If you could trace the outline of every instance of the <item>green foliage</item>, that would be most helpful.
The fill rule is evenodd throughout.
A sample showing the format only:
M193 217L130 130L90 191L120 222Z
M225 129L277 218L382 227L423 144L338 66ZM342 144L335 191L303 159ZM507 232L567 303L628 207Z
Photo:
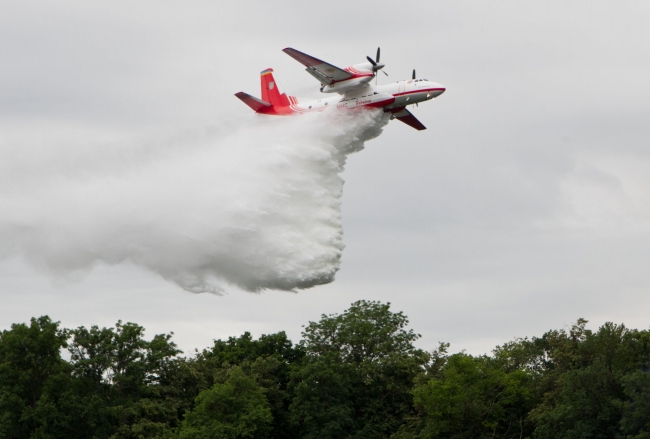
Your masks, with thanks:
M156 335L150 342L144 339L144 328L135 324L118 322L114 328L82 327L70 331L72 338L69 348L74 377L82 384L85 391L78 395L85 404L97 403L100 416L93 420L98 411L75 414L79 419L87 422L89 431L116 439L161 437L166 430L178 424L176 420L182 408L190 408L190 402L183 404L182 365L176 357L180 352L171 340L171 335Z
M64 381L71 367L60 357L60 349L66 346L67 335L65 331L59 329L58 323L53 322L47 317L36 318L32 318L29 326L25 324L13 324L10 330L3 331L0 335L0 438L25 438L43 425L43 414L47 412L46 406L51 398L48 391L57 386L57 381ZM67 426L61 425L63 429Z
M300 363L305 354L303 347L293 345L284 332L262 336L255 341L249 332L245 332L241 337L230 337L227 341L215 340L213 347L205 350L197 356L194 366L205 378L208 387L217 382L223 382L233 365L240 366L248 376L252 377L264 391L269 402L273 417L273 426L270 435L271 439L281 439L293 437L289 420L289 405L291 401L291 396L287 388L290 376L290 370Z
M323 315L318 323L310 322L302 334L304 339L302 343L308 354L313 357L326 356L330 354L336 355L340 361L361 365L384 361L389 357L395 355L400 356L412 354L422 355L421 351L415 349L412 343L421 337L412 331L403 329L408 325L408 318L401 312L394 313L390 311L390 303L384 304L374 301L366 301L362 300L352 304L350 308L341 314Z
M268 439L389 438L395 439L478 438L650 439L650 333L607 323L592 333L582 318L568 329L552 330L539 337L516 339L497 347L491 355L473 356L463 353L448 355L446 342L429 355L412 345L420 336L407 328L407 317L380 302L358 301L341 314L325 315L305 328L302 341L296 346L281 332L254 339L249 333L214 342L213 346L189 358L181 356L169 333L146 340L142 326L119 322L113 328L63 329L47 317L33 318L29 324L15 324L0 333L0 439L29 438L39 439L254 438ZM61 358L63 348L69 350L69 362Z
M3 331L0 341L0 438L59 438L147 438L162 437L163 432L175 426L180 413L191 406L191 401L184 401L183 360L174 358L180 352L171 341L171 335L157 335L150 341L143 339L144 328L131 323L118 323L114 329L93 327L89 330L82 327L72 330L61 330L47 316L32 320L31 325L13 325L11 331ZM61 360L60 351L66 347L70 350L71 362Z
M551 331L533 342L543 348L543 355L547 358L546 373L542 381L545 392L542 403L532 410L529 417L536 425L535 438L614 438L620 436L620 424L624 414L625 402L628 398L625 385L633 395L636 386L643 386L643 380L633 380L640 368L650 364L650 338L648 332L630 331L622 325L606 323L595 333L585 329L586 320L579 320L569 333L563 331ZM640 434L643 426L632 421L636 408L631 408L623 428L631 433ZM631 405L643 411L641 398L637 398L637 403Z
M489 357L474 357L461 353L449 357L439 376L414 389L415 403L423 415L423 429L419 436L425 438L450 438L459 439L505 437L519 438L523 436L527 404L530 398L528 387L529 375L521 370L506 372L497 361Z
M647 371L638 370L623 377L623 387L626 398L623 408L623 416L621 420L621 429L627 439L650 439L650 373Z
M302 366L292 372L292 389L294 396L290 409L292 423L301 438L376 438L389 437L404 421L405 416L413 412L411 389L415 377L422 372L429 359L427 354L413 346L413 342L420 337L411 330L405 330L409 320L400 312L396 313L390 312L390 304L368 301L358 301L342 314L324 315L318 323L310 322L303 333L302 345L307 353Z
M203 359L212 363L216 367L221 367L224 363L233 364L240 364L247 360L251 362L262 356L278 356L290 363L296 362L304 355L301 349L293 344L287 337L284 331L275 334L263 335L257 340L254 340L249 332L245 332L241 337L229 337L227 341L217 340L214 341L214 345L211 349L207 349L202 352Z
M269 404L261 387L257 385L253 379L245 375L240 367L234 367L228 371L227 378L224 383L217 383L210 389L202 391L196 399L196 407L186 414L179 433L179 439L236 439L253 438L266 439L271 428L272 416Z

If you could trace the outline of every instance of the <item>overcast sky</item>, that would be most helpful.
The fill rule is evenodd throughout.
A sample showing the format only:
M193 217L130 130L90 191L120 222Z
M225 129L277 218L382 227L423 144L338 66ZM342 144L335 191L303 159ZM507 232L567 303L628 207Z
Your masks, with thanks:
M408 78L415 67L419 77L445 84L446 94L411 111L429 128L420 133L394 120L362 151L349 157L343 176L342 218L345 248L335 282L296 293L266 291L258 295L229 288L228 295L191 294L153 273L127 262L118 265L96 264L91 270L56 279L25 261L19 252L0 248L0 329L45 313L66 326L112 325L119 319L145 325L149 334L174 331L177 343L185 350L207 347L211 340L250 331L256 336L283 330L298 342L302 325L324 313L341 312L358 299L389 301L410 318L412 328L423 336L418 345L433 350L439 341L452 342L452 350L481 354L515 337L534 336L585 317L593 328L607 321L622 322L631 327L648 328L650 319L650 6L647 2L556 1L436 2L335 1L324 3L283 1L267 2L50 2L6 1L0 15L0 160L17 176L35 172L17 158L28 145L40 144L46 161L57 161L57 149L67 144L122 148L141 139L159 138L211 123L249 116L250 110L232 95L237 91L259 94L259 72L271 66L284 91L301 96L318 97L318 83L281 50L288 45L341 67L361 62L380 45L389 78L379 77L384 82ZM30 182L16 179L16 187Z

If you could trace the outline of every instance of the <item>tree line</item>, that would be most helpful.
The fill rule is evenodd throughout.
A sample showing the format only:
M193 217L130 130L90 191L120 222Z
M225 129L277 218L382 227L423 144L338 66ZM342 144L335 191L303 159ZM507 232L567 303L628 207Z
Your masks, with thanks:
M403 313L391 311L389 302L359 301L340 314L325 315L305 327L299 344L292 343L283 331L254 339L249 333L214 342L213 346L184 357L168 333L145 339L143 326L119 322L113 328L64 328L46 316L31 319L30 323L15 324L0 334L0 439L11 438L162 438L193 439L204 438L317 439L552 438L580 439L595 438L650 439L650 331L629 329L621 324L606 323L594 332L585 328L587 322L581 318L570 328L549 331L540 337L517 339L496 347L490 355L448 354L449 345L442 342L434 352L426 352L413 346L420 336L408 328L408 319Z

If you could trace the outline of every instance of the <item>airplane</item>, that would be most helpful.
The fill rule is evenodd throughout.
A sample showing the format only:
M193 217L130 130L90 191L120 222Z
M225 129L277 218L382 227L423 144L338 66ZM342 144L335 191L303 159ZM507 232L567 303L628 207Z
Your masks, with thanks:
M384 112L391 113L390 119L396 119L418 130L427 129L406 107L421 102L434 99L444 93L446 89L443 85L423 79L416 79L415 68L411 80L405 80L381 86L377 85L377 75L380 70L387 76L386 72L382 70L385 65L380 63L380 48L377 49L376 61L367 56L367 62L353 65L342 69L292 48L285 48L283 51L306 67L306 71L321 83L321 93L337 93L338 95L316 99L302 98L281 93L273 76L273 69L269 68L261 72L261 100L243 92L234 94L257 113L271 115L291 115L314 111L322 111L330 108L343 109L366 108L383 108ZM375 86L371 83L375 78Z

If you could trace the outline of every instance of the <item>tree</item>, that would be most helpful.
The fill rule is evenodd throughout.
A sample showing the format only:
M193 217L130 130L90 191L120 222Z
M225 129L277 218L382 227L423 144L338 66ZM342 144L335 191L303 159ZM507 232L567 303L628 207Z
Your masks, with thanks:
M60 350L66 346L68 336L66 331L59 329L59 322L53 322L47 315L37 318L32 318L30 324L12 324L11 329L0 332L0 438L28 438L42 425L43 419L38 416L39 406L43 401L44 390L51 389L53 380L62 378L69 374L69 365L60 357Z
M176 426L179 415L191 405L190 401L184 403L184 361L175 357L181 352L171 340L171 334L156 334L151 341L144 340L144 328L134 323L123 323L119 321L114 328L80 327L71 331L72 338L69 348L74 379L83 384L76 396L93 409L75 413L78 424L86 423L88 435L116 438L138 438L161 437L165 431Z
M650 439L650 372L639 370L626 376L623 380L624 391L627 398L623 406L624 409L621 421L621 429L626 438L631 439Z
M528 375L521 370L506 372L498 361L488 356L474 357L461 353L450 356L438 376L421 385L416 386L414 390L415 404L421 414L423 421L420 430L409 436L403 433L402 437L470 439L501 437L521 438L524 433L524 420L527 414L527 404L530 394L527 384L529 379Z
M227 380L222 383L217 383L210 389L202 391L196 399L196 405L194 409L186 413L179 432L179 439L239 439L250 438L263 439L267 437L271 429L272 417L270 406L265 397L263 389L257 385L253 379L245 375L240 367L234 367L229 371Z
M248 331L239 337L229 337L227 341L215 340L213 347L202 351L197 357L193 365L200 374L206 378L208 388L217 382L223 382L233 366L238 366L264 390L273 415L273 424L270 437L274 439L283 439L293 437L289 420L289 406L291 398L287 388L290 377L290 370L305 356L303 347L293 345L283 331L275 334L263 335L255 340Z
M342 314L324 315L318 323L310 322L304 331L302 344L306 354L302 367L295 369L292 374L291 389L295 395L290 407L292 423L302 438L376 438L389 437L404 421L405 416L413 412L411 389L414 377L422 372L429 359L427 354L413 346L413 342L420 337L411 330L405 330L409 320L400 312L396 313L390 312L390 303L384 304L372 301L358 301Z
M624 325L606 323L595 333L585 328L586 320L581 319L568 331L550 331L539 339L533 339L530 343L539 347L539 363L545 366L539 382L543 395L542 401L528 414L535 427L534 438L618 438L622 430L630 435L643 433L643 422L638 422L637 415L644 412L643 397L636 392L645 385L643 380L636 380L638 371L650 365L650 333L627 329Z

